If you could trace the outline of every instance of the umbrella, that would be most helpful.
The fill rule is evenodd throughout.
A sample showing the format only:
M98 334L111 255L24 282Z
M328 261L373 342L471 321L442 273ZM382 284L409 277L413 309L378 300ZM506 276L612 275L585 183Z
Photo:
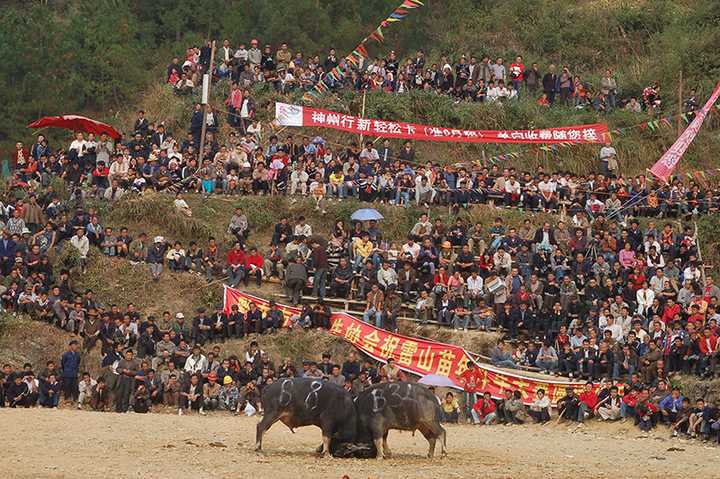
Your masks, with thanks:
M351 220L356 221L363 221L380 220L384 218L377 210L368 208L362 208L364 209L359 209L354 212L351 216Z
M313 144L318 144L325 145L326 142L325 141L322 137L318 136L316 136L312 141Z
M422 377L418 382L427 386L445 387L454 388L458 386L450 379L446 376L433 374L429 374Z
M62 116L50 116L41 118L30 124L26 127L36 129L48 127L58 127L76 131L80 131L97 134L106 133L115 140L119 140L122 136L116 129L109 125L86 117L75 115L64 115Z

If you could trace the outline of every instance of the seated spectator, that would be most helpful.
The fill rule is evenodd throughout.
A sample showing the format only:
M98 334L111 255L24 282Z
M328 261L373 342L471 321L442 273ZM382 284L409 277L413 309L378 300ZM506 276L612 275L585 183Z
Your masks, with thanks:
M441 406L442 408L442 422L453 423L457 424L459 419L459 413L460 409L458 401L454 396L452 392L447 392L445 398L442 402Z
M489 393L485 392L476 402L473 406L471 412L473 420L473 424L478 425L488 425L495 424L497 420L496 410L496 406Z

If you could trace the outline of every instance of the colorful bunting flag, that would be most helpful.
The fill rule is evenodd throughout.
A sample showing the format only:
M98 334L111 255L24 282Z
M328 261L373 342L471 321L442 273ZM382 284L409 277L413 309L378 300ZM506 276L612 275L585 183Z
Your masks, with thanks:
M382 27L380 25L376 30L371 33L370 38L371 38L379 42L379 43L383 43L384 41L384 35L382 31Z
M365 44L370 38L380 43L384 43L384 35L383 28L388 27L391 23L395 23L400 21L407 16L409 10L418 8L424 5L421 0L404 0L401 5L394 10L387 19L383 20L377 28L367 37L363 39L349 55L344 58L347 65L360 65L360 60L369 57ZM333 72L329 72L328 75L331 79L338 81L343 79L346 75L345 66L342 67L338 66ZM322 92L330 90L322 78L319 83L315 87L315 91L312 91L311 97L319 97ZM307 101L308 94L304 94L302 99Z

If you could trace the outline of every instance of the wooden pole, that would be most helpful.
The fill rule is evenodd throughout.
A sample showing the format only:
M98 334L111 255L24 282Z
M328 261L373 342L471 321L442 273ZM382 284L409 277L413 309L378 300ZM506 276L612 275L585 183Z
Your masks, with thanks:
M207 114L210 103L210 96L212 81L212 73L214 61L216 43L213 39L212 44L209 71L208 70L209 77L208 98L208 102L202 106L202 110L203 114L202 121L201 136L199 150L198 169L202 166L204 155L205 138L207 126Z
M363 93L362 105L361 118L365 118L366 98L366 90L364 90ZM363 146L363 144L364 136L361 132L360 137L360 144L359 146L362 150Z
M683 73L682 68L679 73L678 98L678 114L676 118L677 122L677 136L679 137L681 133L682 127L683 101Z

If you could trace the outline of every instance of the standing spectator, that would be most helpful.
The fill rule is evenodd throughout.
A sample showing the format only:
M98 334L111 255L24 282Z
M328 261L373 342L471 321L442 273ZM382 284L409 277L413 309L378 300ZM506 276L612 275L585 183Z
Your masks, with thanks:
M557 93L557 87L558 77L555 71L556 67L552 63L548 68L548 72L543 76L542 81L543 91L546 96L548 101L551 105L555 103L555 97Z
M79 343L76 339L69 342L68 350L62 355L60 364L62 372L63 396L66 401L70 400L77 401L79 393L78 384L78 379L81 356L78 351L79 347Z
M133 393L135 378L140 370L140 362L134 358L134 353L132 349L128 349L125 353L124 358L119 360L116 367L116 372L119 376L117 379L117 383L115 391L115 400L116 412L120 413L124 413L128 411L130 407L130 398Z

